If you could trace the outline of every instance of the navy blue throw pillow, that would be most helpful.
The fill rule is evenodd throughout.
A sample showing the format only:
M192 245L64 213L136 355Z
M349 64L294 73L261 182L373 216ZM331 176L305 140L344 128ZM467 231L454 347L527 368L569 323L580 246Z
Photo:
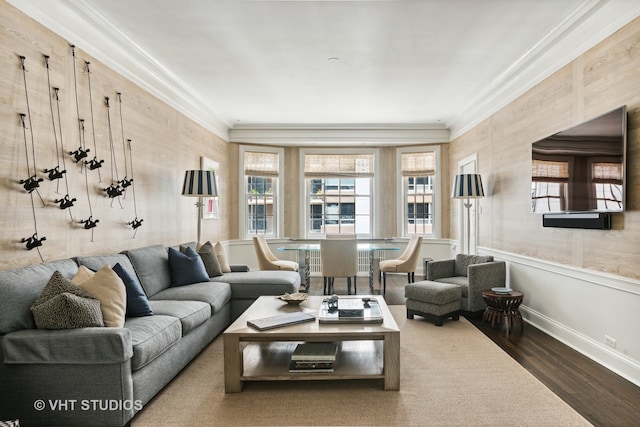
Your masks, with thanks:
M190 284L209 281L209 276L201 258L193 248L187 247L184 253L169 247L168 256L172 287L182 286Z
M111 269L118 275L125 285L127 300L125 317L140 317L153 315L153 312L146 295L142 287L137 278L128 272L118 263Z

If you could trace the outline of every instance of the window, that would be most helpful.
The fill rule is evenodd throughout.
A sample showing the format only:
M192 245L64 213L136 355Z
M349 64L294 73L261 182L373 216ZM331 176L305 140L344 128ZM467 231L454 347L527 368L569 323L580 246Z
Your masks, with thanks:
M319 238L326 234L356 234L360 236L373 236L372 208L373 204L372 190L373 186L374 157L372 153L353 154L347 153L338 155L334 154L319 154L304 153L304 168L306 195L306 235L310 237Z
M409 152L401 153L400 158L403 192L403 232L404 236L419 235L434 235L434 197L436 166L436 151L422 151L420 152Z
M243 149L241 151L244 175L242 182L244 195L241 210L245 219L244 228L244 234L249 237L259 234L274 237L278 235L279 207L278 192L280 168L280 154L276 152L262 151Z
M569 162L565 161L549 160L545 160L535 159L532 164L532 188L531 192L532 204L532 212L554 212L561 211L566 209L567 194L569 175Z
M594 185L596 205L596 209L601 210L622 210L623 191L622 180L622 164L618 162L613 162L597 161L592 163L592 178Z

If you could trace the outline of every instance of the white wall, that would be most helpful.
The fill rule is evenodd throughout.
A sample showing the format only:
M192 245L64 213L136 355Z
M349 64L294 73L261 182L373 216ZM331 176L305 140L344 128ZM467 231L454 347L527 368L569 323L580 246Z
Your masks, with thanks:
M481 248L482 253L507 261L509 286L525 293L521 311L526 321L632 382L640 386L640 281L619 276L559 264L516 254ZM605 343L605 335L616 340L616 347L612 348Z

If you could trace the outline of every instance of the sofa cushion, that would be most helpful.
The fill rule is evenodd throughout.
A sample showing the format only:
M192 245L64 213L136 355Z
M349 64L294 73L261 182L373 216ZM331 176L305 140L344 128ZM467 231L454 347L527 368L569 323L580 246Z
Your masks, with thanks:
M133 356L131 362L132 370L135 371L145 366L167 350L174 344L180 340L182 327L179 319L171 316L157 315L144 317L130 318L125 321L125 328L130 329L133 351Z
M467 297L468 293L469 282L468 277L464 276L452 276L454 277L449 277L437 279L436 282L458 285L461 289L463 299Z
M172 248L168 248L168 254L169 266L171 277L171 287L187 285L200 282L209 281L209 276L206 270L203 262L199 255L191 247L187 247L184 253Z
M77 264L71 259L64 259L0 272L0 299L3 303L3 308L0 312L0 335L6 334L13 331L25 329L36 329L35 321L30 308L40 295L55 271L59 271L66 279L71 279L77 271Z
M205 302L195 301L181 301L157 300L150 302L156 315L166 315L175 317L179 319L182 325L182 336L187 335L191 330L204 323L211 317L211 305Z
M205 268L209 277L214 277L221 276L223 273L218 259L213 246L210 241L208 241L199 248L198 252L205 266Z
M79 287L99 299L105 326L110 327L123 327L124 323L126 307L126 290L123 282L117 274L113 271L109 265L105 265L93 274L86 266L79 266L79 273L72 281ZM89 279L83 280L86 276L91 276Z
M69 280L62 276L61 272L55 271L40 295L31 307L36 326L42 329L69 329L87 327L97 327L104 326L102 313L100 307L100 301L84 290L80 289Z
M180 287L172 287L156 294L150 298L151 301L160 300L195 301L199 301L207 303L211 306L211 311L212 315L217 313L231 300L231 288L228 283L216 282L203 282Z
M221 276L215 278L216 281L225 282L230 284L234 299L254 299L263 295L281 295L286 292L291 293L299 292L301 280L299 273L291 271L275 270L262 270L260 271L236 272L226 273Z
M88 365L93 364L120 363L130 359L133 355L130 330L123 328L85 328L49 331L35 329L16 331L6 335L2 341L4 361L9 364L75 364Z
M168 260L168 253L166 248L161 245L154 245L125 251L130 261L147 296L150 297L161 291L170 287L171 279Z
M226 273L231 272L231 268L228 261L225 250L221 243L219 241L215 244L214 249L215 253L218 260L220 264L222 273Z
M481 256L475 255L457 254L455 261L455 276L467 276L468 272L468 267L469 265L481 263L493 261L493 256Z
M126 269L122 267L120 263L114 265L113 269L123 282L125 286L127 299L125 317L136 317L149 316L154 314L147 297L135 274L130 274Z
M121 266L131 274L135 274L135 271L128 257L123 253L115 253L117 254L104 255L80 256L76 258L78 265L85 266L95 272L104 266L109 265L112 267L119 263Z

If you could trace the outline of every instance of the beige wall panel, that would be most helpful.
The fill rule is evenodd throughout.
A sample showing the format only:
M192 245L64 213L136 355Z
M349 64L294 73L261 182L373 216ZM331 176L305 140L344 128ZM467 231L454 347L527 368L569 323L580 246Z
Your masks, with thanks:
M284 224L283 237L302 238L300 219L302 214L299 207L302 206L300 198L301 185L304 185L304 181L301 182L299 178L302 172L299 157L299 149L295 147L285 148L284 159L285 166L284 185Z
M482 123L451 143L450 167L454 168L459 160L476 151L483 178L488 175L489 196L482 202L484 208L480 221L480 246L529 256L569 265L635 278L640 277L636 265L640 255L640 249L636 243L640 235L640 218L638 210L640 202L640 178L638 168L640 148L640 53L637 48L640 36L640 20L636 20L588 52L552 75ZM530 151L532 142L606 112L623 104L628 106L627 212L613 215L613 230L607 231L553 228L542 228L542 216L530 214ZM458 236L457 223L452 209L451 236Z
M187 118L77 48L75 62L69 43L4 2L0 6L0 111L0 202L5 207L0 213L3 237L0 243L0 270L40 262L37 250L28 251L21 239L32 235L35 230L30 196L17 181L28 177L27 152L32 172L34 153L38 175L45 178L38 191L43 201L33 192L38 234L47 238L40 250L46 261L84 254L99 254L152 244L173 244L196 239L197 217L195 200L180 196L184 170L199 168L201 155L227 165L229 144ZM58 156L63 144L65 153L77 149L80 143L73 69L77 74L77 97L80 116L85 122L85 144L91 151L88 157L104 161L102 169L90 171L74 162L70 156ZM230 204L222 200L222 219L203 221L203 237L210 240L229 239ZM121 179L132 166L134 174L135 206L132 187L120 198L108 199L104 190L111 184L112 178ZM28 125L26 149L18 113L28 113L20 55L26 56L28 94L32 122ZM53 104L55 124L58 133L54 135L49 98L50 90L43 54L49 55L49 76L51 85L59 88L61 127L57 119L57 103ZM66 180L49 181L42 170L59 165L67 167ZM69 196L77 199L73 208L62 210L54 202L68 192ZM228 169L220 167L221 195L230 194ZM91 216L99 221L97 228L88 231L77 221ZM132 163L128 157L126 169L123 141L123 126L125 139L132 139ZM126 223L136 218L135 210L144 223L135 233ZM90 62L91 86L90 92L85 60ZM105 99L108 95L111 109L107 109ZM117 92L122 93L122 104L118 99Z

